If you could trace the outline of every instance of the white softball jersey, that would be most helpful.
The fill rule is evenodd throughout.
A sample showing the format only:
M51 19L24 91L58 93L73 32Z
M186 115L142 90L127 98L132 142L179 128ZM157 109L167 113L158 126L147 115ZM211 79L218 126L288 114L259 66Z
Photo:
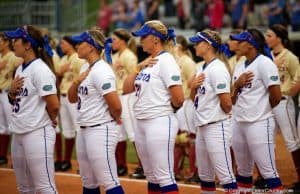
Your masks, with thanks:
M80 126L91 126L104 123L113 120L113 119L110 115L109 111L108 106L103 96L111 92L116 91L116 81L114 73L112 69L109 64L108 64L103 60L99 60L92 66L91 70L86 78L82 82L78 87L78 105L77 103L78 114L77 121ZM88 63L82 66L80 73L85 72L89 67Z
M46 110L46 101L41 97L45 96L55 94L57 93L56 84L56 78L53 72L49 68L45 62L38 58L34 60L28 64L24 64L19 66L16 71L15 77L17 76L24 77L24 84L20 91L17 94L15 102L12 109L12 118L11 123L9 127L13 133L20 134L27 133L46 126L51 124L52 122Z
M233 84L239 77L239 76L245 72L251 71L254 75L253 79L250 84L248 84L240 89L235 106L234 105L233 112L234 118L239 122L251 122L263 120L273 116L271 107L269 101L269 96L268 87L274 85L280 85L279 75L278 70L275 64L267 57L263 55L259 55L248 65L245 63L237 66L234 72L233 77Z
M230 116L224 112L221 107L219 97L216 95L224 93L230 93L230 75L225 65L220 59L215 59L208 64L201 66L198 71L196 75L203 73L205 74L205 79L201 86L197 90L197 92L194 101L194 107L196 110L194 117L195 126L201 126L215 122L219 121L224 120Z
M168 88L173 85L182 85L180 69L174 58L169 52L164 52L157 56L158 62L154 66L143 69L137 76L135 80L135 90L137 99L134 105L134 111L137 119L150 119L159 117L169 115L174 112L171 106L171 96Z

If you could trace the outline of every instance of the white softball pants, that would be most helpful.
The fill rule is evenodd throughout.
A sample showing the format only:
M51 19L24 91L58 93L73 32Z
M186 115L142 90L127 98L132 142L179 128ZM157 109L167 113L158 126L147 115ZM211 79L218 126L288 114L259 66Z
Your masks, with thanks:
M46 126L46 127L38 129L28 133L22 134L13 134L12 143L12 162L15 174L18 188L21 194L30 194L34 193L47 194L53 194L57 193L56 188L54 176L54 157L55 131L52 126Z
M70 103L67 98L68 97L61 96L60 99L61 106L60 107L60 120L64 137L70 139L70 138L74 138L76 134L76 132L79 128L78 124L76 122L76 115L77 111L76 108L77 104L75 103Z
M150 119L137 120L137 128L135 131L135 138L136 148L142 164L144 171L145 176L150 183L158 184L162 187L174 184L176 184L173 171L174 167L174 150L175 140L178 130L178 122L174 114L171 115Z
M234 152L237 165L237 170L239 175L245 177L252 177L253 171L254 161L264 179L270 179L279 177L277 172L275 160L274 143L274 135L275 123L273 117L252 123L244 122L238 122L233 119L233 136L232 145Z
M300 136L299 138L300 132L299 127L298 130L296 126L295 109L294 102L292 98L288 96L285 96L286 100L281 100L279 104L273 109L273 112L275 116L276 123L279 127L284 138L287 149L291 152L295 151L300 148Z
M197 131L196 140L196 157L199 175L201 180L207 182L215 182L215 174L216 174L222 185L236 182L234 174L232 168L232 161L230 151L230 137L231 123L229 118L225 120L199 127L198 127Z
M196 128L194 124L194 119L193 115L195 114L194 104L192 100L190 99L186 99L184 102L183 106L176 112L176 116L178 120L179 129L185 131L189 131L187 132L192 133L196 134Z
M76 145L77 157L79 165L80 173L83 184L83 186L89 189L95 188L103 184L105 190L108 190L118 186L120 186L119 180L117 174L116 162L115 157L115 151L118 140L118 130L119 128L115 122L110 122L112 123L105 124L101 126L95 127L80 128L77 134L76 139Z
M136 100L136 98L135 93L129 93L131 94L121 95L120 94L120 98L122 106L122 115L121 113L122 125L120 131L119 141L124 141L128 138L131 142L134 142L134 130L136 127L136 119L134 115L133 106Z

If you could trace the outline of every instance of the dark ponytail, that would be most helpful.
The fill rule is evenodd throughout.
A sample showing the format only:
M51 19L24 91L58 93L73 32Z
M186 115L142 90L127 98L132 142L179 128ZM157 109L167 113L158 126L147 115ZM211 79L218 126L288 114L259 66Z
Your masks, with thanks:
M258 48L256 48L258 52L259 53L264 55L270 58L271 60L272 58L271 51L267 44L266 43L265 38L261 31L260 31L256 29L248 29L247 31L251 34L253 38L258 45Z
M30 25L28 25L24 27L30 36L31 37L37 42L37 46L36 47L32 46L33 49L36 56L37 57L41 58L48 66L53 73L55 72L54 70L54 66L50 50L48 50L52 48L46 47L50 45L49 44L46 37L43 37L41 30L40 31L37 27ZM24 38L23 41L25 41Z

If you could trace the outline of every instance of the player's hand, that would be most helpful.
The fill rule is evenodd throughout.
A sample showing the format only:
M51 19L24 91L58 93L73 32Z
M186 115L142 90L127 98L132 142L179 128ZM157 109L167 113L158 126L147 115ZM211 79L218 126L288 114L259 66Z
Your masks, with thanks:
M58 123L57 119L53 119L55 120L52 120L52 124L53 128L56 128L58 124Z
M139 68L140 69L146 68L147 67L151 67L155 65L156 63L157 65L158 59L150 57L149 57L137 65Z
M24 77L20 77L18 74L14 79L11 84L10 93L12 95L16 96L16 95L22 87L24 84Z
M237 79L237 80L234 84L234 85L236 88L240 88L250 83L251 83L251 80L252 82L254 76L253 72L248 71L244 73Z
M65 74L64 73L69 71L70 69L70 63L68 63L64 64L61 68L61 74Z
M4 69L5 68L7 64L7 60L3 60L5 61L1 61L0 64L0 71Z
M123 66L121 62L119 60L114 63L114 68L117 70L122 69Z
M199 88L200 85L202 85L205 79L205 75L206 74L202 73L200 74L197 76L196 76L193 78L192 79L190 83L190 85L191 89L195 89Z
M73 82L78 85L88 76L88 75L91 70L90 68L88 69L84 72L80 74L78 78Z

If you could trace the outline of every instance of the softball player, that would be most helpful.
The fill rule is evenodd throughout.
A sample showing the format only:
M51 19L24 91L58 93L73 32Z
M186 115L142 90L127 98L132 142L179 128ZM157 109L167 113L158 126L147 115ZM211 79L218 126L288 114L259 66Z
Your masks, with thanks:
M121 104L116 89L116 81L114 73L109 64L100 58L100 53L104 50L107 61L111 62L110 55L111 49L110 47L111 39L106 40L102 31L95 29L84 32L79 35L72 38L78 45L77 50L79 58L85 59L88 62L82 66L79 77L73 82L68 92L68 98L71 103L77 102L77 121L80 127L77 133L76 142L76 149L80 172L83 184L83 193L90 194L100 193L99 185L103 185L107 194L122 194L124 193L118 179L115 157L115 150L119 135L117 123L120 123L121 109Z
M230 114L232 105L230 95L230 76L229 69L226 65L225 57L221 50L222 45L220 35L215 31L209 30L205 30L192 37L191 36L190 41L195 44L196 55L201 57L204 59L205 63L198 71L191 84L191 97L194 101L194 106L196 110L194 118L195 126L197 127L196 144L196 152L197 162L201 186L203 193L208 193L215 190L215 173L225 189L225 193L232 193L237 189L237 185L234 174L233 174L230 151L230 133L231 135Z
M75 133L79 128L76 122L76 104L71 104L67 99L67 94L68 90L72 84L73 80L77 79L79 75L80 69L82 65L83 65L85 61L81 59L79 59L77 54L75 50L75 44L69 36L66 36L61 39L60 45L62 50L65 54L63 58L61 59L59 71L57 74L61 80L60 87L60 104L61 102L60 114L62 130L64 136L65 146L65 152L63 161L60 161L58 157L55 164L56 170L66 171L71 168L71 159L73 148L74 143Z
M55 132L54 128L57 123L56 119L59 108L59 103L56 91L56 79L53 70L53 65L51 57L53 53L48 43L47 37L43 37L41 33L36 27L30 26L18 28L14 31L8 31L4 34L11 39L14 39L14 47L15 55L24 59L24 63L17 68L15 76L8 94L9 100L12 105L12 116L9 128L13 134L12 143L12 162L17 181L18 188L21 193L39 193L44 194L57 193L55 184L54 173L54 164L53 157L55 138Z
M272 55L274 59L274 62L277 66L279 73L282 98L278 106L273 109L273 111L277 125L278 125L285 140L286 145L288 149L291 153L298 177L298 181L300 184L300 130L297 130L295 116L295 107L294 102L290 94L290 90L293 84L299 80L296 74L300 69L299 60L291 51L287 49L289 42L287 29L281 25L277 24L270 27L267 31L265 36L267 42L269 46L272 50Z
M236 35L231 35L231 39L239 41L239 46L235 53L245 56L247 60L241 65L236 66L233 76L233 91L232 98L235 105L233 109L233 137L232 144L237 165L237 181L241 190L251 189L252 185L252 175L254 162L255 162L261 174L266 181L267 187L272 193L279 192L283 188L275 164L274 141L274 134L275 124L274 117L271 110L280 102L281 97L279 76L276 66L267 56L270 56L266 49L265 40L263 34L259 31L255 29L251 29Z
M171 30L166 28L159 20L152 20L145 23L140 29L132 34L141 38L141 43L143 50L152 56L138 65L153 64L136 73L133 77L131 85L135 89L137 100L134 106L134 110L137 121L137 128L135 132L136 147L143 166L145 175L148 181L148 194L162 193L167 194L177 194L178 190L173 171L175 138L178 130L178 122L172 109L178 109L183 105L184 98L179 67L174 58L170 53L164 50L164 46L167 46L170 36Z
M122 176L126 175L128 170L126 160L126 142L127 136L130 141L134 143L134 128L136 128L136 120L134 116L133 107L134 102L136 98L133 92L127 93L123 89L124 81L129 74L133 72L136 67L137 63L136 48L135 40L132 38L131 34L124 29L116 29L112 35L112 49L117 52L112 56L113 68L116 76L117 84L117 91L120 96L122 107L122 113L121 117L122 121L122 126L120 132L120 136L119 141L117 145L116 152L116 158L118 171L118 175Z
M176 36L176 45L174 48L174 52L175 58L179 66L180 66L185 100L183 106L177 111L176 115L178 122L180 133L176 138L174 156L174 169L175 177L178 179L184 178L183 177L180 172L182 166L184 161L184 155L187 153L189 157L189 164L191 177L198 173L195 164L195 148L194 139L191 139L191 134L195 134L195 128L193 124L193 117L189 116L194 114L193 101L189 98L190 92L190 88L188 82L193 76L196 72L195 63L192 58L192 54L188 48L188 43L184 36L178 35L180 36Z
M22 60L16 57L14 53L11 50L12 42L5 35L1 33L0 36L0 55L1 53L0 60L0 164L7 164L7 153L9 144L10 134L9 129L8 131L9 122L11 119L11 109L10 105L8 101L7 94L8 91L13 78L13 73L19 64L21 64Z

